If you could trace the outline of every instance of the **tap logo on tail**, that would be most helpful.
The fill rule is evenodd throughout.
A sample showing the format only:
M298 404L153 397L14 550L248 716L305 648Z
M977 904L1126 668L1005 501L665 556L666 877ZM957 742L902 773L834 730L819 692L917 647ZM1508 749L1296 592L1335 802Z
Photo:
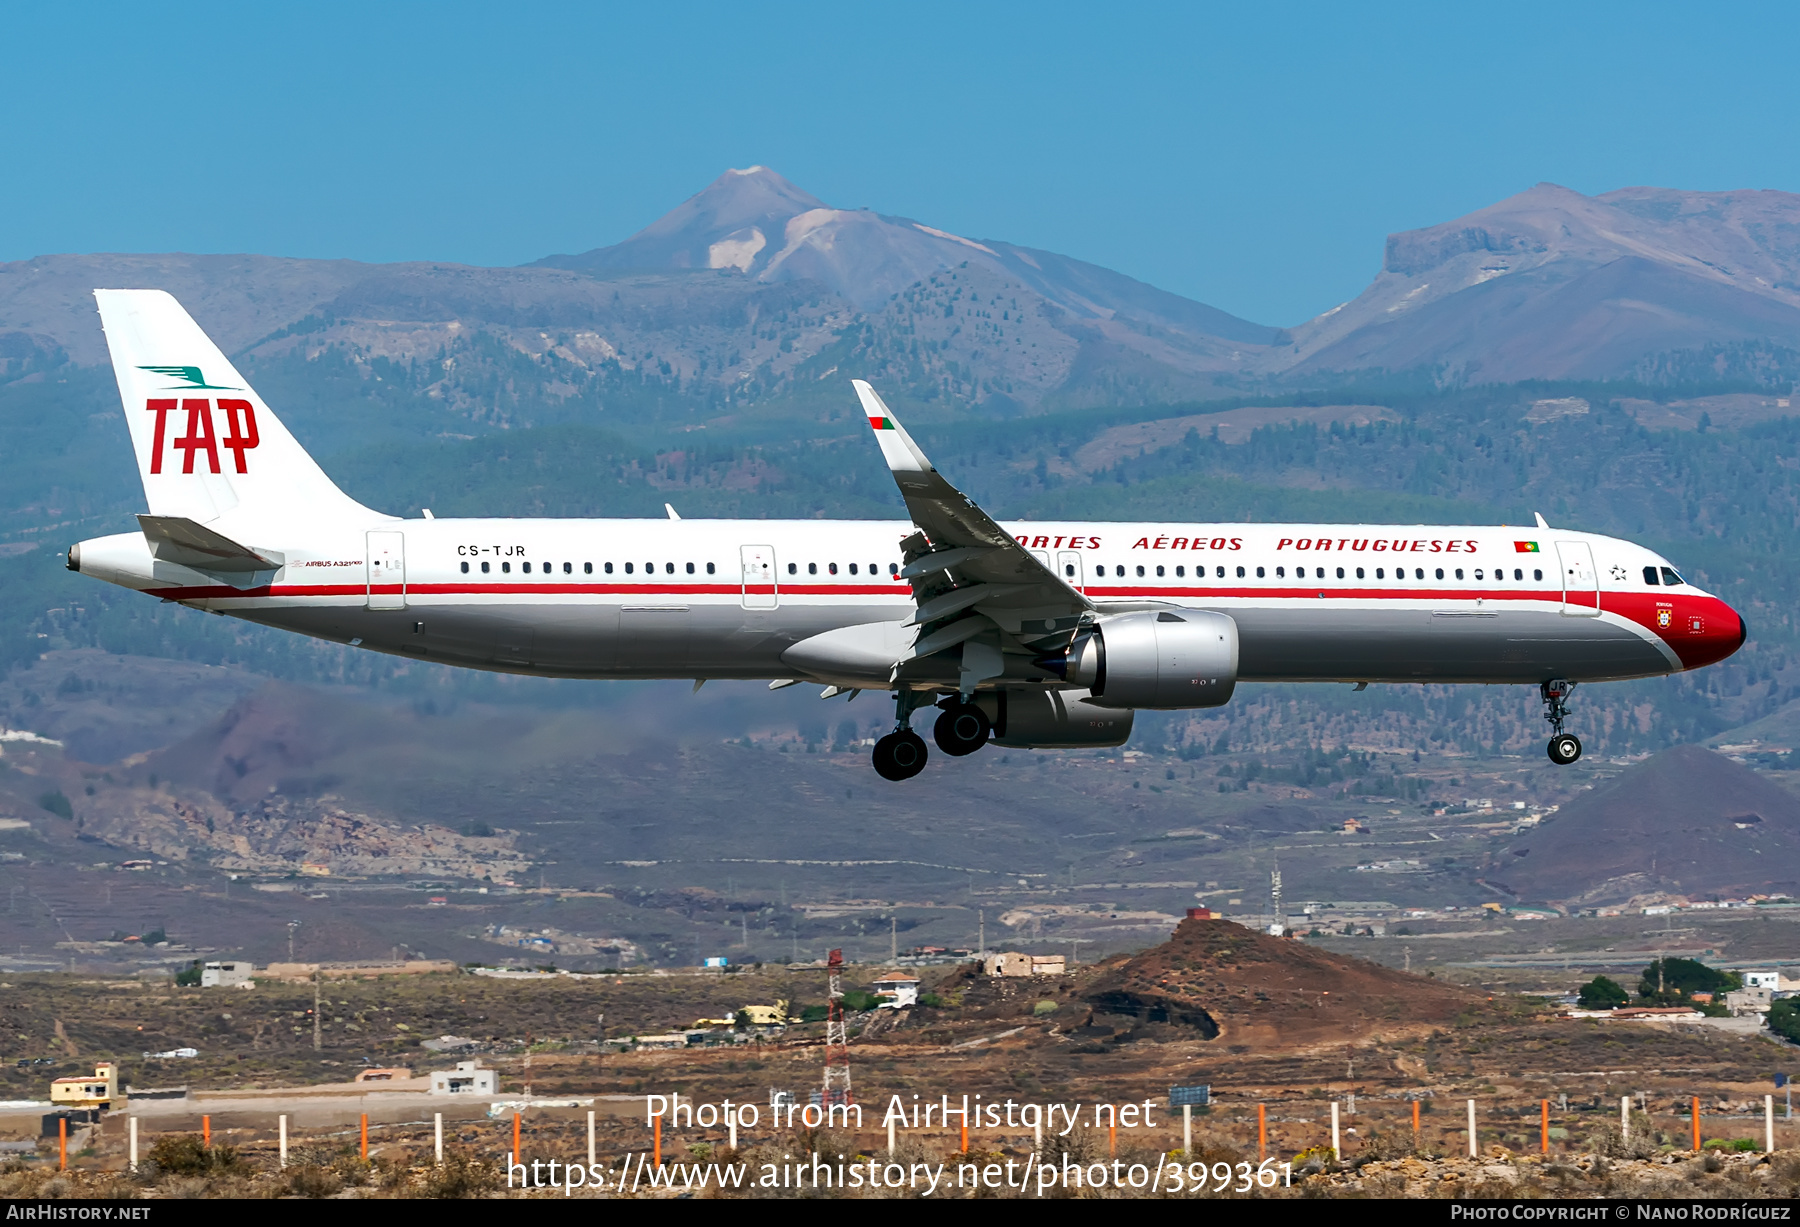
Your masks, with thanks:
M162 474L166 445L184 453L180 472L193 475L197 455L204 454L211 474L221 473L219 448L231 451L236 474L248 474L246 454L261 442L251 402L241 399L147 398L144 408L155 415L149 470L152 475ZM242 390L233 386L208 384L199 366L140 366L139 369L183 381L163 390ZM186 412L186 435L171 441L167 440L169 414L179 409ZM222 434L215 429L214 413L223 413L226 429Z

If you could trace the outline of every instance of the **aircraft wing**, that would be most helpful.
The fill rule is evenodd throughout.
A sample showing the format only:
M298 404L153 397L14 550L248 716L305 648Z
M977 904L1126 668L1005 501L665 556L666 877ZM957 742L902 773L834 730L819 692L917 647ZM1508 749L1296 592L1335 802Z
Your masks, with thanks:
M910 623L922 628L911 652L915 659L973 641L996 649L990 663L997 666L999 653L1011 652L1037 655L1065 645L1095 611L1088 599L1020 544L973 501L942 477L867 381L852 382L918 533L902 544L906 563L901 575L912 582L916 608ZM971 652L964 649L964 672L969 673Z

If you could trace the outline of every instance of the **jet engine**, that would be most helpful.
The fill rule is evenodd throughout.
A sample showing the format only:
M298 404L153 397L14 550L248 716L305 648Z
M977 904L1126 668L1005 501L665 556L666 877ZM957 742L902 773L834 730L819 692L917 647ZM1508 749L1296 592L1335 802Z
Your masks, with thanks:
M1237 628L1234 619L1215 611L1167 610L1124 614L1104 620L1072 645L1061 670L1067 682L1088 686L1093 704L1108 708L1181 709L1216 707L1228 703L1235 689L1239 652Z
M989 713L996 745L1013 748L1109 747L1124 744L1130 737L1134 719L1132 711L1097 706L1083 689L1053 690L1016 687L978 694L976 702Z

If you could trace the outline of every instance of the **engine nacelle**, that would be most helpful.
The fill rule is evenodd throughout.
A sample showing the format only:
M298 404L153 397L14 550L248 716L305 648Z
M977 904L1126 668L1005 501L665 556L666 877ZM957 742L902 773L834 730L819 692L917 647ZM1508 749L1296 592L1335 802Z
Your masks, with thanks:
M1099 706L1091 701L1086 690L1074 689L1058 691L1016 687L978 694L976 701L988 712L993 726L995 743L1004 747L1023 748L1109 747L1124 744L1131 735L1134 717L1132 711Z
M1239 657L1238 628L1230 616L1210 611L1163 611L1126 614L1106 619L1071 649L1067 680L1089 685L1092 703L1105 707L1176 710L1222 706L1233 697Z

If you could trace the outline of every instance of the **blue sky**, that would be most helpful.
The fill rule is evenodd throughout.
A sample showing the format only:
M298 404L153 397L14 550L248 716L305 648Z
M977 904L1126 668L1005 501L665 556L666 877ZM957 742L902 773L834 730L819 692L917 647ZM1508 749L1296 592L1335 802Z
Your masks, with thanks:
M9 64L0 78L0 260L71 251L195 251L506 264L618 242L731 167L766 163L831 204L906 215L969 236L1002 238L1085 258L1262 322L1293 324L1358 293L1378 268L1386 233L1444 221L1548 179L1590 194L1629 185L1800 190L1794 126L1800 102L1799 18L1791 7L1627 4L1395 5L477 5L7 5L0 18Z

